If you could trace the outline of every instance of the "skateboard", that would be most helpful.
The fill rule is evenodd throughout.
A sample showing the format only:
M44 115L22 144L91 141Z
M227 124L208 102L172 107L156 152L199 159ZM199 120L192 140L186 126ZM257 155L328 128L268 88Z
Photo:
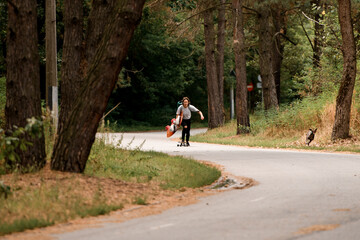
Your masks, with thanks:
M187 144L180 141L181 142L178 142L177 146L180 147L188 147L191 145L187 145Z

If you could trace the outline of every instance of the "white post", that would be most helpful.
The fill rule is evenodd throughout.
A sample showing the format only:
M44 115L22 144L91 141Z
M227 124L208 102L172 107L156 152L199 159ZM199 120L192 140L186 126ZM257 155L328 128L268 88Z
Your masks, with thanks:
M231 119L234 119L234 88L232 83L230 90L230 115Z

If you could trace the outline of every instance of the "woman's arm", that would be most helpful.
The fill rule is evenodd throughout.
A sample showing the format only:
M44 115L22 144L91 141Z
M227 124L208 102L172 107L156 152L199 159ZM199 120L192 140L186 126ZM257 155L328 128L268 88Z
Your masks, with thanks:
M204 117L201 111L197 112L199 113L201 120L204 120Z

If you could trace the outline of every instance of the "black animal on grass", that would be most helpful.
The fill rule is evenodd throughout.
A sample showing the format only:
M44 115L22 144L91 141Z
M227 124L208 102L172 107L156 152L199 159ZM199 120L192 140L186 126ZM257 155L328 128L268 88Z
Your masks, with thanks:
M314 140L315 134L317 130L317 129L316 127L313 131L310 127L309 131L306 136L306 140L305 143L309 146L310 143Z

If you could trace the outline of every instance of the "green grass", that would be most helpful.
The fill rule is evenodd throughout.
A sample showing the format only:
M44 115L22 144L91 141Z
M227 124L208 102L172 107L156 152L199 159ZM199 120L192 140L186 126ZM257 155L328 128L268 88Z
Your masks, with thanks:
M26 218L22 219L16 220L11 223L1 223L0 221L0 236L15 232L20 232L25 230L37 228L42 227L50 226L54 224L54 222L43 219L31 218L29 219Z
M207 166L194 160L189 159L177 156L173 157L165 154L151 151L146 152L135 150L131 151L115 148L114 146L106 145L102 142L98 140L94 145L88 162L85 170L85 174L90 176L103 177L138 182L147 182L152 180L160 183L164 189L177 189L185 187L195 188L210 184L220 177L221 173L217 168Z
M35 182L25 187L21 179L27 177L14 172L10 181L4 183L11 186L10 193L7 198L0 197L0 236L14 232L18 232L39 227L43 227L67 221L72 219L105 214L115 210L122 209L127 202L116 200L109 202L103 191L105 182L101 186L97 179L116 179L125 181L130 183L149 182L164 189L177 190L184 187L195 188L210 184L220 177L221 173L218 169L200 163L194 160L178 157L173 157L162 153L122 150L106 144L100 140L95 140L84 174L55 175L56 179L43 176L41 172L36 174L37 178L31 178L31 173L28 182ZM84 179L92 179L99 184L93 192L82 188ZM133 199L133 204L148 205L147 197L140 195ZM51 138L50 134L46 134L47 138ZM52 181L52 184L45 184Z
M139 205L148 205L147 200L147 198L145 197L140 197L138 196L134 199L133 203Z

